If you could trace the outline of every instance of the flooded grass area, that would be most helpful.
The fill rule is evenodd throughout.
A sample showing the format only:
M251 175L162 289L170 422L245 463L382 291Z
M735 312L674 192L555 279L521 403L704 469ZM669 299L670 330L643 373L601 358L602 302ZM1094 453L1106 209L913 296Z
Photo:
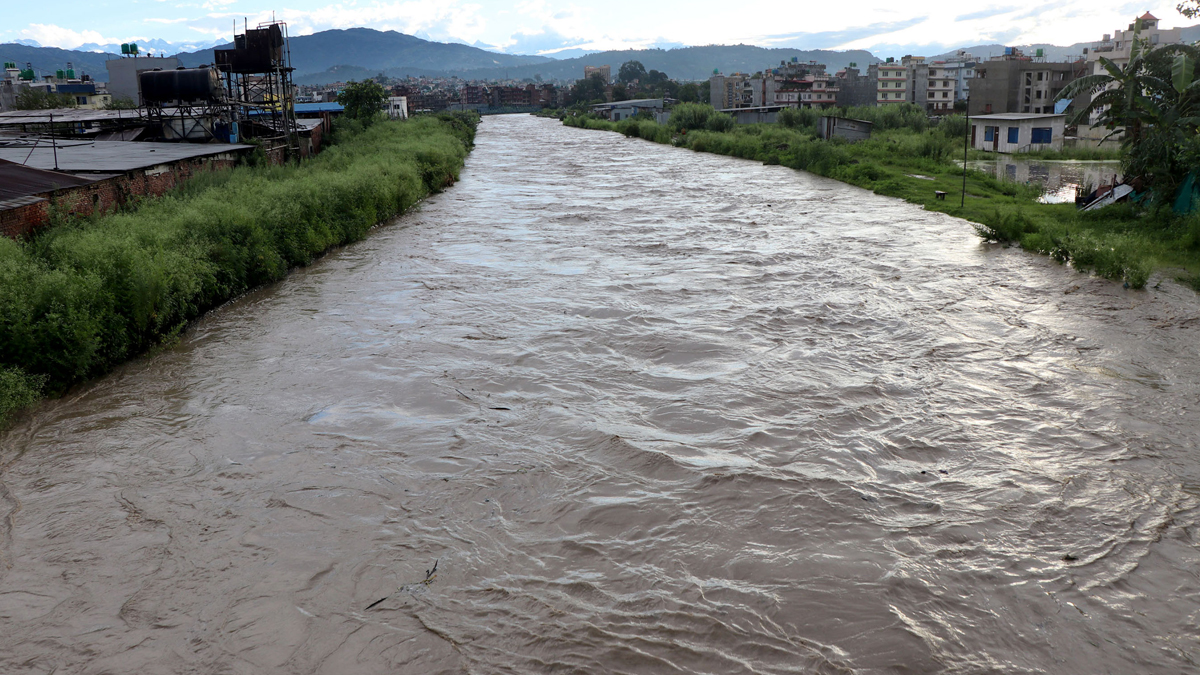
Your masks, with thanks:
M1037 187L1040 191L1039 202L1049 204L1067 203L1074 204L1077 190L1083 190L1086 195L1102 184L1113 184L1114 178L1120 179L1122 165L1117 161L1050 160L999 154L995 159L969 160L967 164L968 169L982 172L1005 182ZM962 162L957 160L956 165L962 167Z

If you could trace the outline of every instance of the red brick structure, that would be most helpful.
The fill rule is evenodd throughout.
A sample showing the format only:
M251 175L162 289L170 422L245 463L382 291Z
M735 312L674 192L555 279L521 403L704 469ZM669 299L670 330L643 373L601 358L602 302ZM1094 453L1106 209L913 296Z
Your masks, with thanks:
M26 237L38 228L49 224L52 207L58 214L80 217L106 213L137 199L161 195L199 172L231 168L237 161L231 152L180 160L124 172L120 174L91 177L50 172L5 162L2 169L29 178L23 195L14 195L0 202L0 234L13 238Z

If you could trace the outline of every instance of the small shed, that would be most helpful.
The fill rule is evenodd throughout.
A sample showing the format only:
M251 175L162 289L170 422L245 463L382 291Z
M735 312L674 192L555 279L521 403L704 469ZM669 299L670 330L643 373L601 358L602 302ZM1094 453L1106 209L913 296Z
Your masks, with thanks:
M818 137L825 140L835 137L843 138L851 142L855 142L869 139L871 134L872 122L842 117L824 116L818 119L817 129Z
M738 124L754 124L758 123L773 124L777 122L778 112L787 106L779 105L773 105L771 106L765 106L734 108L725 109L718 111L720 112L732 115Z
M642 112L647 112L657 116L665 111L674 101L670 99L636 99L593 105L591 111L614 122L631 118Z
M1003 153L1018 153L1045 149L1062 150L1066 115L1059 114L1011 113L1002 113L971 117L971 147L980 150Z

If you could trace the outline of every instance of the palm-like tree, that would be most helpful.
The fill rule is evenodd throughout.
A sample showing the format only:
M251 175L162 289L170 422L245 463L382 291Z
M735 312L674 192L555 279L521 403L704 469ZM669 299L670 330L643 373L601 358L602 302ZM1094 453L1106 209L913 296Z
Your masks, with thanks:
M1072 99L1084 95L1092 95L1087 104L1078 107L1068 124L1086 123L1093 116L1110 131L1105 140L1123 132L1122 145L1125 151L1124 171L1127 176L1147 176L1155 179L1155 189L1173 190L1192 167L1184 158L1197 143L1197 130L1200 126L1200 81L1197 77L1196 65L1200 60L1200 49L1191 45L1165 45L1153 50L1148 42L1135 35L1128 62L1120 66L1104 56L1099 60L1105 72L1076 79L1061 92L1058 99Z

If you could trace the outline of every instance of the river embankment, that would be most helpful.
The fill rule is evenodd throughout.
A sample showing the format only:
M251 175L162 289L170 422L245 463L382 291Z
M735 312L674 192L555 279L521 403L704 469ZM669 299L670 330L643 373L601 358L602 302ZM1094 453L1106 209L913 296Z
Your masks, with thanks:
M409 209L425 196L454 183L473 144L478 116L447 115L378 123L352 135L342 134L338 143L311 161L283 166L249 166L198 176L162 198L146 201L129 210L97 218L59 223L26 242L0 238L0 425L11 412L87 378L94 377L176 335L200 314L250 289L283 278L293 268L307 264L330 248L361 239L372 227Z
M791 129L781 124L725 125L728 130L682 127L674 121L665 126L650 120L629 119L614 123L589 115L563 116L563 124L580 128L613 131L655 142L780 165L821 175L970 221L984 239L1018 244L1024 249L1044 254L1084 272L1119 281L1140 290L1156 271L1196 286L1200 276L1200 216L1182 218L1171 215L1168 207L1152 211L1146 208L1120 205L1089 213L1079 212L1072 203L1041 203L1038 187L1003 181L980 171L967 171L964 188L963 168L953 160L962 157L963 120L958 118L921 130L880 127L879 123L869 140L853 144L837 139L827 141L816 138L814 128L802 123Z

